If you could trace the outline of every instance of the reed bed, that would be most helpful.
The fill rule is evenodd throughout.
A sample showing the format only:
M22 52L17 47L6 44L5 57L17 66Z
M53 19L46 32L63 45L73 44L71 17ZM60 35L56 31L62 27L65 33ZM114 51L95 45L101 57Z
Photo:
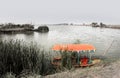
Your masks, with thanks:
M51 64L51 61L49 53L48 53L43 50L42 50L32 43L30 43L26 45L24 41L16 40L12 40L8 41L4 40L5 41L0 41L0 77L3 77L1 76L9 72L12 73L16 74L14 75L16 76L20 75L23 72L27 70L27 71L42 75L45 75L49 74L54 73L54 69Z
M62 59L61 60L61 64L62 70L65 69L66 69L70 70L72 67L72 61L71 56L72 58L72 53L67 51L63 51L65 52L60 52Z

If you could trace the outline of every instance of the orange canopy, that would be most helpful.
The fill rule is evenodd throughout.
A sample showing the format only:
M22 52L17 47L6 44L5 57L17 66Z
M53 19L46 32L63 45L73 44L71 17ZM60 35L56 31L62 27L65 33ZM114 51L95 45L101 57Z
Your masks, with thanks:
M63 51L67 50L68 51L89 51L93 50L94 52L95 48L95 47L91 45L87 44L64 44L60 45L54 45L52 49L53 50L58 51L62 50Z

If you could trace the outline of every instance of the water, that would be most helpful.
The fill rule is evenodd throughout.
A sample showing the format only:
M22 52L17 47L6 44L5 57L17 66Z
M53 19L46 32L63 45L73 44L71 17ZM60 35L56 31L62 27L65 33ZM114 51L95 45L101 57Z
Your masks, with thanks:
M50 49L54 44L71 43L75 43L76 41L80 41L80 43L91 44L95 46L96 48L96 53L94 54L99 55L101 55L102 56L105 51L110 47L110 49L108 51L105 55L107 57L120 57L119 54L120 56L120 30L118 29L101 28L95 28L83 26L49 26L50 31L47 33L41 33L37 32L29 33L10 34L0 34L0 39L3 40L8 40L12 39L16 40L17 39L23 40L27 42L31 42L31 41L36 43L44 47L45 48ZM110 46L112 44L111 48ZM113 44L112 42L113 40Z

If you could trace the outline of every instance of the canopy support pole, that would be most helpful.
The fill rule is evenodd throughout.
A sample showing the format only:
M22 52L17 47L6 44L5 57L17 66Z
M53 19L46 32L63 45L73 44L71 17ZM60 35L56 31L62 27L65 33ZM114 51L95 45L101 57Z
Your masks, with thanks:
M91 56L90 52L89 55L89 64L92 63Z
M80 64L80 52L77 52L77 64Z

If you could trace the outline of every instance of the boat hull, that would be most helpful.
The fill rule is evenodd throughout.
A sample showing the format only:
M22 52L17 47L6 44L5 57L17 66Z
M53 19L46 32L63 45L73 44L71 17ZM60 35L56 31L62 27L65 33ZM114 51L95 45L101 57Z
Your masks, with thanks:
M99 59L92 59L91 63L89 64L72 64L75 68L80 67L87 67L95 65L100 63L102 61ZM61 65L61 58L60 57L58 58L59 57L53 59L55 60L52 61L52 65L56 67L60 67Z

